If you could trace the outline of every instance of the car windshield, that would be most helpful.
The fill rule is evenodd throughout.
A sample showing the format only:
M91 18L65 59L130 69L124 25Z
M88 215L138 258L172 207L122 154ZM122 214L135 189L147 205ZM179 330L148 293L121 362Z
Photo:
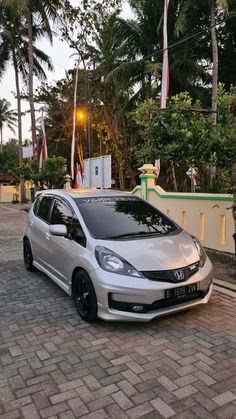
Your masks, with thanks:
M113 197L102 197L80 198L75 198L76 203L88 229L93 236L98 239L122 239L136 237L145 237L154 235L167 234L178 231L177 225L155 208L146 202L137 197L131 196L115 196Z

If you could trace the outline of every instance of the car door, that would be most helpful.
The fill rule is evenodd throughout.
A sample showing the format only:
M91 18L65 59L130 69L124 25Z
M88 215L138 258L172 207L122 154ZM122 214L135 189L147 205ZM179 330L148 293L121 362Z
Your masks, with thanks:
M30 240L32 248L34 259L38 263L45 268L47 267L47 256L50 249L50 245L49 240L50 236L49 231L49 223L53 201L52 196L44 196L39 197L38 201L34 207L34 214L35 216L31 218L30 223Z
M50 225L61 224L66 225L68 233L66 237L50 235L50 246L51 250L49 255L50 259L50 270L58 279L64 283L65 287L68 287L71 279L73 270L75 265L79 266L80 255L85 251L86 242L85 235L83 241L83 233L79 221L75 215L73 210L70 206L64 199L57 198L55 198L50 221ZM78 232L80 232L79 237L79 241L78 238Z

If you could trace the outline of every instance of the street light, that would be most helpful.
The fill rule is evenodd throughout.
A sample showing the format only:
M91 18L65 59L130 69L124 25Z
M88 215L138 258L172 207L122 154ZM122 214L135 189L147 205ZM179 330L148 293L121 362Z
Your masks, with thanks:
M87 116L86 112L85 111L81 109L77 109L76 112L76 121L77 123L81 123L81 124L85 123Z

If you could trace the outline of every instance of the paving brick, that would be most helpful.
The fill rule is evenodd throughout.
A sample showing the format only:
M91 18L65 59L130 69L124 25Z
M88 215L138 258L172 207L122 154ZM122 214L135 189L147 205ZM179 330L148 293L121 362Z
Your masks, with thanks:
M61 402L75 398L77 396L77 392L76 394L75 390L69 390L64 392L63 392L56 395L50 397L50 400L52 404L57 404Z
M56 415L68 410L68 407L66 403L64 402L60 403L56 405L53 405L44 409L40 410L39 412L42 418L48 418L51 416Z
M219 418L220 419L225 418L230 419L234 419L235 417L235 409L236 405L234 404L227 404L215 410L214 413L215 417Z
M135 374L130 370L128 370L123 372L122 373L123 377L129 382L130 382L130 384L134 385L140 383L142 380Z
M4 410L8 412L11 411L16 410L14 409L19 409L23 406L30 404L32 404L32 398L29 396L27 396L20 399L13 400L9 402L5 405L5 409ZM0 411L1 413L1 408Z
M149 415L154 409L149 403L144 403L142 404L137 406L131 409L126 412L129 417L133 419L141 417L145 415Z
M94 376L90 375L86 377L83 377L83 380L87 386L88 386L91 391L97 390L97 389L101 388L101 384L99 382Z
M150 401L150 403L155 409L156 410L166 419L175 415L175 411L169 406L160 398L153 399L155 400Z
M100 409L96 411L84 416L83 418L90 419L104 419L108 418L108 416L104 409Z
M158 379L157 379L161 385L165 387L167 390L172 391L176 390L178 388L176 384L167 377L165 376L160 376L162 377L158 377Z
M217 405L222 406L234 400L236 400L236 394L232 393L231 391L227 391L213 398L212 401L216 403Z
M19 410L14 410L12 411L4 414L0 414L0 419L17 419L21 418L21 414L20 414Z
M118 405L114 403L115 404L111 404L105 407L104 409L107 413L109 418L116 419L128 419L129 417ZM95 411L94 413L96 413Z
M78 380L69 381L63 384L60 384L59 387L62 392L65 391L80 387L82 384L83 386L83 381L80 379L76 379Z
M8 386L0 388L0 401L2 401L2 403L6 403L9 402L14 399L14 396L12 391L10 387Z
M118 392L112 394L112 397L120 407L124 410L126 410L133 407L134 405L129 399L122 391L118 391Z
M123 380L117 383L118 387L120 387L120 388L126 395L128 397L132 396L137 393L137 391L134 386L130 384L127 380Z
M40 416L37 411L34 405L32 404L30 405L29 405L22 407L22 414L25 419L40 419Z
M182 387L187 385L190 384L191 384L197 381L197 379L193 374L189 374L175 380L175 382L178 387Z
M174 360L180 360L181 358L181 356L174 351L169 349L165 350L162 352L164 353L169 357Z
M0 206L0 406L0 419L24 419L24 416L57 419L71 419L77 417L100 419L105 418L120 419L140 417L147 419L162 419L171 415L176 419L219 418L236 419L236 367L235 360L236 326L235 321L236 299L214 291L210 304L145 324L115 323L100 322L91 325L81 320L77 314L72 301L57 285L40 272L31 273L26 271L22 263L22 237L24 214L12 211L10 215L7 210ZM8 220L13 218L16 213L15 221L7 224ZM14 236L8 235L14 225ZM1 228L5 231L3 238ZM16 291L12 295L12 287ZM5 213L4 224L2 217Z
M39 392L37 391L41 391L42 388L40 384L35 384L37 385L30 386L16 392L17 398L24 397L24 396L33 394Z
M174 395L179 399L181 399L189 396L197 392L198 390L194 387L190 385L186 385L186 386L179 389L175 391L174 390Z
M123 357L119 357L111 360L111 363L115 366L123 364L131 361L131 358L128 356L121 356Z
M23 353L20 347L18 346L14 346L12 347L11 348L10 346L9 351L12 357L16 357L22 355Z
M113 401L112 396L108 395L107 396L94 400L89 403L89 408L91 411L98 410L105 407L106 406L114 402Z
M132 400L136 405L141 404L147 402L148 402L153 399L156 398L156 392L153 390L149 390L141 393L139 393L132 397Z
M88 409L82 401L81 401L78 396L77 398L72 399L68 401L68 405L76 417L79 417L84 415L88 413L89 411Z
M67 411L62 413L55 417L55 419L57 419L59 416L59 419L75 419L76 417L71 410L69 410Z
M208 386L215 384L217 382L214 379L207 374L202 371L195 371L193 374L200 380L206 384Z

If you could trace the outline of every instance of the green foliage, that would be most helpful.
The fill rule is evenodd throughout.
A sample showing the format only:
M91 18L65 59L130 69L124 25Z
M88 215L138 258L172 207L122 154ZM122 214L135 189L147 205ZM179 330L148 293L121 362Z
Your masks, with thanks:
M2 146L2 153L0 153L0 173L3 173L9 170L13 172L14 173L16 173L19 164L18 161L18 145L16 139L11 139L13 140L10 140Z
M167 167L173 161L176 169L178 184L181 185L183 175L191 164L195 163L199 170L199 179L202 191L207 190L208 186L207 180L209 173L209 169L211 165L217 165L217 181L215 187L215 191L230 191L232 167L236 160L236 88L232 87L230 92L226 92L223 85L219 85L219 91L218 122L216 127L212 126L210 114L203 110L199 101L193 101L189 94L184 92L170 98L168 109L161 110L155 101L149 100L140 104L132 115L139 129L139 138L138 142L134 147L134 155L138 164L150 162L154 162L157 157L160 157L163 165Z
M48 189L55 188L63 188L65 180L65 171L66 159L63 157L51 157L53 158L48 158L43 161L42 169L38 169L37 161L30 161L23 164L20 170L22 176L25 180L29 180L34 182L37 188L41 189L48 188Z

